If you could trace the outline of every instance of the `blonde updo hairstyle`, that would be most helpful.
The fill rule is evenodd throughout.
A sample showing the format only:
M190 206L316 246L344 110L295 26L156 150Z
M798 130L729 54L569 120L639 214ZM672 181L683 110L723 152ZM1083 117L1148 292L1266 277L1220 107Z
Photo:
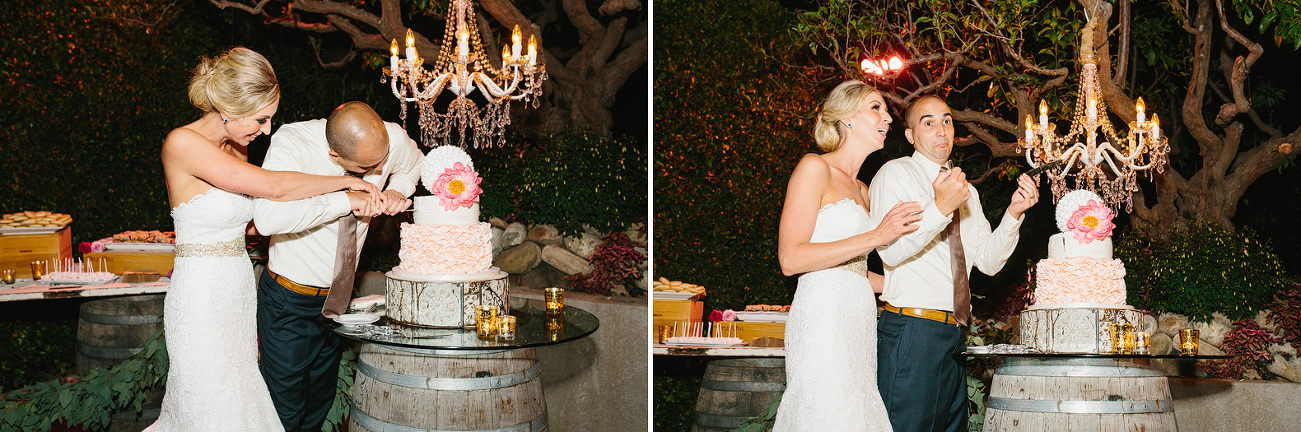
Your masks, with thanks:
M214 58L204 57L200 63L194 70L189 86L188 93L191 103L205 113L216 111L232 118L242 118L253 114L279 99L280 91L275 73L266 58L252 50L242 47L235 47Z
M841 121L854 117L861 111L867 96L877 90L861 81L849 80L837 85L822 103L818 114L813 133L816 144L821 149L827 152L836 151L843 143L846 136L845 124Z

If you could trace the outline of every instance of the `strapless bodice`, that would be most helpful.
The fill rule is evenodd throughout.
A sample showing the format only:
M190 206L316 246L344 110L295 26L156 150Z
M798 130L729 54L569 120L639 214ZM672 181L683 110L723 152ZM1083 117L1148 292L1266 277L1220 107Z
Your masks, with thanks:
M253 201L250 197L225 191L215 187L174 208L171 213L174 220L177 244L211 244L225 242L243 238L248 223L252 218Z

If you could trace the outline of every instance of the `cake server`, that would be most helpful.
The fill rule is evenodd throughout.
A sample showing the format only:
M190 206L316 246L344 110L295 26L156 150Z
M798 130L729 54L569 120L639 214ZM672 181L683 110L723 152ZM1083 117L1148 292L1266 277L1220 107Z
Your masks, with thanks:
M1043 164L1024 173L1029 176L1033 177L1048 170L1061 166L1064 162L1060 159L1049 162Z

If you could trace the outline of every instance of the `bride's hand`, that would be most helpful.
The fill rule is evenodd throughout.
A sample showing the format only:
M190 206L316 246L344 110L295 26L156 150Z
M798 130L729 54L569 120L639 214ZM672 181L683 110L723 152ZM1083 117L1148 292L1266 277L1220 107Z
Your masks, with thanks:
M357 192L367 192L373 206L377 208L382 207L383 201L382 194L377 186L362 179L355 177L351 177L352 180L349 182L348 189Z
M882 219L875 231L878 235L883 245L891 243L900 236L910 233L920 228L916 223L922 219L921 214L922 210L920 205L916 202L901 202L892 207Z

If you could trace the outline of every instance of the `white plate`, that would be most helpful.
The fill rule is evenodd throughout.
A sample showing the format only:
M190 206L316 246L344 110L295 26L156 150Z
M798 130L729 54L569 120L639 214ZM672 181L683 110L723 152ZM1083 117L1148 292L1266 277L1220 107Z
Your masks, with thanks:
M163 251L170 252L175 250L175 245L170 243L151 243L129 242L104 243L105 250L136 251Z
M745 343L722 343L700 342L687 342L669 341L665 341L663 345L686 346L694 346L717 347L745 346Z
M4 228L0 228L0 235L23 235L30 234L53 233L65 228L63 227L23 227L11 228L8 227Z
M335 321L347 326L353 326L363 324L369 324L377 321L380 317L376 315L360 313L355 313L351 314L346 314L338 316Z
M739 321L754 322L786 322L790 312L757 312L735 311L736 317Z
M698 293L684 292L652 291L652 299L673 300L689 300L697 297Z

